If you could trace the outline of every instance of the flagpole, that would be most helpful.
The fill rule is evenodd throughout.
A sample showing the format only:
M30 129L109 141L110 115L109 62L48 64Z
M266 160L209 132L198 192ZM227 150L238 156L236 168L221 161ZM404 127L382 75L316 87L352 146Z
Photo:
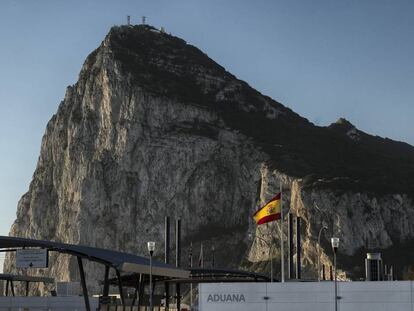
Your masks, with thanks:
M190 287L190 308L194 307L193 306L193 285L191 282ZM192 242L190 242L190 268L194 267L193 266L193 255L192 246Z
M284 242L283 233L284 223L283 204L282 186L282 182L280 182L280 195L281 193L280 202L280 212L281 218L280 229L280 233L281 253L281 282L283 283L285 282L284 259Z

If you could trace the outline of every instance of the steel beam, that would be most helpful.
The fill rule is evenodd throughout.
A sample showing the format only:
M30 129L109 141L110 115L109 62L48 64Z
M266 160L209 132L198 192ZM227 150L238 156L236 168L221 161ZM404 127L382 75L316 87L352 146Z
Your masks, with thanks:
M301 219L302 218L298 217L296 219L296 249L297 253L296 260L296 279L301 279Z
M181 251L181 220L177 218L176 223L175 229L176 245L176 268L180 267ZM181 310L181 292L180 283L176 283L176 304L177 310Z
M6 282L6 291L5 296L8 296L9 290L9 285L10 281L8 279Z
M116 270L116 274L118 279L118 285L119 291L121 302L124 307L125 304L125 299L123 293L122 279L121 278L120 271L118 269L114 269Z
M138 310L139 308L142 303L143 298L145 289L145 274L143 274L142 277L140 286L138 294Z
M105 266L105 274L104 278L103 295L104 297L108 297L109 293L109 274L110 266L106 265Z
M165 219L165 263L169 265L170 257L170 221L168 216L166 216ZM169 283L165 282L164 286L165 296L165 311L169 311L169 295L170 297L169 288Z
M86 284L85 272L84 271L82 260L82 258L78 256L77 258L81 282L83 293L85 304L86 311L91 311L89 300L88 292Z
M10 285L12 296L15 296L14 285L12 280L10 280Z
M134 306L135 302L136 302L139 291L141 284L142 277L142 273L140 273L137 282L135 289L134 294L132 301L131 306Z
M294 279L294 251L294 230L293 225L294 221L294 217L292 213L288 213L288 253L289 251L288 258L288 278L290 279Z

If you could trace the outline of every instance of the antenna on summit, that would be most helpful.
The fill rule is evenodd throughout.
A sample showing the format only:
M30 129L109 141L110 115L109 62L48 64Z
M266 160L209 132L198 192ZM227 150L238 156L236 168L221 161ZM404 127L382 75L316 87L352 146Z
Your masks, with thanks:
M142 25L145 25L146 23L146 16L142 16Z
M127 15L127 25L130 26L131 24L131 19L130 15Z

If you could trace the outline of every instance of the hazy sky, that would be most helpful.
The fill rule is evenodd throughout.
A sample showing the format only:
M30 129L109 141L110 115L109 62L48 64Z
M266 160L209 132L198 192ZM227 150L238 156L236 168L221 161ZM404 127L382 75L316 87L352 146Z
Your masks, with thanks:
M326 125L341 117L347 118L359 128L370 133L408 142L414 145L414 132L411 120L414 115L414 1L390 0L304 0L300 1L254 0L198 0L178 1L136 0L132 1L44 0L0 0L0 235L6 235L14 219L18 200L27 191L39 154L41 139L48 121L56 111L67 86L75 83L82 64L87 55L98 46L111 26L126 23L126 15L131 15L132 23L139 23L142 15L147 16L148 23L157 27L164 26L168 32L181 37L201 49L232 73L263 93L281 102L316 124Z

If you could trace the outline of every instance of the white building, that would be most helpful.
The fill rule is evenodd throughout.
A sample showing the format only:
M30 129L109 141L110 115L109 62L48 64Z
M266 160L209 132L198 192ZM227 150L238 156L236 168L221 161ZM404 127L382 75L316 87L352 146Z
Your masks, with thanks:
M199 284L199 311L274 311L278 310L289 311L331 311L335 310L334 282L327 281L323 282L297 282L275 283L221 283ZM414 292L412 281L395 281L391 282L338 282L338 311L410 311L414 310L413 296Z

